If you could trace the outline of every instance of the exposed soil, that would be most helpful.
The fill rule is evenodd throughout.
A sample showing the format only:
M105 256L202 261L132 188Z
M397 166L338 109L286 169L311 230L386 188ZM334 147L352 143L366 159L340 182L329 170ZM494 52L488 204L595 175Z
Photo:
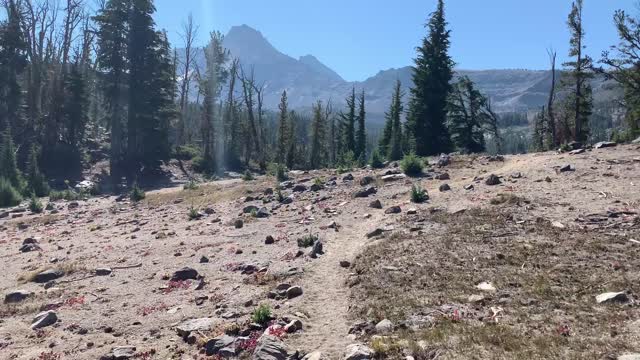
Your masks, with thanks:
M12 213L0 219L0 258L4 267L0 290L3 295L19 288L34 294L25 301L0 306L0 359L99 359L117 346L134 345L137 359L206 359L201 344L216 336L249 327L251 315L260 304L269 304L276 324L299 318L303 330L279 335L292 353L319 351L332 360L342 358L348 344L361 343L372 347L380 358L452 359L611 358L640 351L640 313L637 302L640 291L640 150L637 145L594 150L578 155L548 153L506 157L503 162L485 157L455 156L450 166L432 169L428 174L448 172L450 180L402 179L385 183L379 177L393 168L353 171L354 181L345 181L332 170L292 174L292 183L311 187L317 177L324 185L324 190L295 192L292 204L278 205L277 195L262 195L265 189L275 187L275 179L263 176L254 181L228 180L203 184L196 189L168 188L149 192L139 204L103 196L72 204L61 200L42 214ZM186 319L213 317L218 325L197 334L196 344L187 343L176 333L176 326ZM268 293L281 283L302 287L303 295L290 299L273 299ZM38 331L30 328L33 318L42 310L55 310L59 321ZM299 248L298 238L317 234L325 253L314 258L308 255L311 248ZM363 176L374 176L377 193L365 198L352 198ZM43 269L61 269L65 275L44 286L30 280ZM202 279L171 282L171 276L185 265L196 270ZM430 200L422 204L410 203L410 188L417 183L429 192ZM594 297L604 292L624 292L625 301L599 305ZM23 253L19 251L25 239L35 237L40 249ZM385 318L393 324L389 334L376 334L375 325ZM247 205L266 208L271 215L260 219L255 211L242 212ZM489 187L484 180L491 174L501 176L501 184ZM112 268L109 276L96 276L97 268ZM390 206L401 206L400 214L384 214ZM380 199L383 209L369 208L370 201ZM496 289L488 291L476 288L484 281ZM239 358L251 358L251 349L239 353ZM575 171L560 172L561 167L570 163ZM439 192L443 183L450 184L452 191ZM266 236L273 236L274 244L265 244ZM241 229L234 226L237 219L244 220ZM285 189L281 195L289 197L293 189ZM365 236L377 228L380 235ZM335 186L328 180L337 175Z

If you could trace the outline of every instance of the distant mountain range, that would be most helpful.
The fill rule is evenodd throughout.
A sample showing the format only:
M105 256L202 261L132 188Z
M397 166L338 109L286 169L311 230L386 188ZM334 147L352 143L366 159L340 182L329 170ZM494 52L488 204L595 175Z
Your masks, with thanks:
M362 82L349 82L312 55L301 56L298 60L275 49L260 32L246 25L232 27L224 39L223 45L235 57L239 58L246 70L253 67L257 82L265 84L265 109L277 109L282 91L287 90L290 107L296 109L307 109L317 100L331 100L335 106L344 106L344 99L354 85L358 92L364 88L368 114L374 122L381 121L390 101L391 94L396 78L400 80L407 95L411 84L411 66L395 69L384 70ZM551 71L516 69L497 70L456 70L457 76L465 75L472 79L483 93L490 97L493 107L497 112L526 111L538 108L546 104L549 89L551 82ZM593 84L594 88L594 97L609 99L617 92L616 87L602 79L596 79ZM202 67L205 63L203 55L201 51L195 60Z

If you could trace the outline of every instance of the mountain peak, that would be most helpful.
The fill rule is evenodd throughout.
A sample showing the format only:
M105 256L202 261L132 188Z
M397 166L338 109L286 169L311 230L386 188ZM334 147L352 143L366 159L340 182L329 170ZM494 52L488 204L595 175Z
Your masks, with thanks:
M336 72L318 60L315 56L308 54L299 58L299 62L309 67L314 71L328 77L333 81L337 81L342 82L344 81Z

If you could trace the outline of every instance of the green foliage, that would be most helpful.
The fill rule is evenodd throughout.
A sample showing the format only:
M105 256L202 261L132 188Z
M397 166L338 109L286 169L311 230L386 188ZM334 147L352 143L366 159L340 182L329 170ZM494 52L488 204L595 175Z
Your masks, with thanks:
M279 119L277 151L276 156L276 161L281 164L285 163L287 156L288 146L291 139L289 139L290 134L288 128L288 120L289 112L288 114L287 94L285 89L282 94L280 103L278 107L280 111Z
M313 105L313 119L311 125L311 143L309 164L312 169L317 169L325 167L328 161L327 142L326 140L327 136L326 132L327 128L327 116L328 108L324 107L321 101L319 101Z
M448 153L451 148L451 142L446 124L447 102L451 87L450 83L453 77L453 71L454 63L448 53L450 45L450 35L445 18L444 1L439 0L436 11L432 13L427 25L429 33L417 50L413 75L413 85L411 89L407 122L408 137L410 141L411 150L420 156L437 155L441 153Z
M401 119L404 109L402 103L402 98L405 96L401 89L401 83L398 79L392 97L392 102L388 110L385 114L385 119L386 119L384 131L379 143L379 147L380 151L388 160L393 161L400 160L403 155L403 143L404 143Z
M474 83L467 77L463 75L453 86L453 90L450 95L448 104L449 130L454 143L459 150L464 153L476 153L485 151L485 145L484 124L489 122L489 114L484 110L488 101L475 87Z
M174 158L181 160L192 160L201 155L199 154L201 153L199 149L191 145L181 145L183 146L178 146L174 151L174 155L173 153Z
M15 190L22 191L24 187L24 182L21 174L17 166L16 155L16 151L10 132L6 131L3 135L0 144L0 173L12 186Z
M242 179L245 181L251 181L255 180L255 178L252 173L248 168L244 173Z
M20 193L14 188L10 181L3 177L0 177L0 207L9 207L19 205L22 200Z
M323 186L324 184L324 180L322 178L316 177L318 178L314 178L314 182L313 183L318 186Z
M254 323L259 324L265 326L271 319L272 315L272 311L269 305L267 304L261 304L254 310L251 316L251 321Z
M275 195L276 195L276 199L278 202L282 202L284 199L284 197L281 190L280 186L276 186Z
M347 110L346 112L342 112L339 114L341 122L340 126L343 139L341 139L343 152L351 152L355 154L356 148L356 141L355 124L357 119L356 110L356 101L355 88L352 88L351 94L346 98ZM355 155L352 157L355 159Z
M384 167L383 160L377 148L372 153L371 157L370 162L371 167L375 169L379 169Z
M318 235L308 234L298 239L297 242L298 246L304 248L313 246L316 241L318 240Z
M366 157L366 129L365 124L366 120L365 99L365 93L363 89L358 99L358 112L357 119L358 127L355 136L355 146L354 153L357 158L361 160L360 165L364 165Z
M281 182L285 181L289 179L288 174L288 170L286 166L284 164L280 163L269 163L267 173L272 176L276 177L277 181Z
M32 196L30 200L29 207L30 211L34 213L42 213L44 207L42 203L36 196Z
M422 203L428 200L429 198L427 191L423 189L418 185L413 185L410 194L411 202L416 203Z
M37 157L37 152L34 146L32 146L29 156L27 174L27 188L29 192L35 194L35 196L42 197L49 195L50 188L44 176L40 171L38 166Z
M344 170L340 173L344 172L348 172L354 170L352 169L358 166L358 162L353 151L346 151L342 156L340 160L339 158L338 165L339 169L340 169Z
M195 207L191 206L188 212L188 216L189 220L195 220L199 218L200 218L200 214L198 210Z
M258 209L257 211L254 207L252 210L251 208L250 215L250 216L255 218L257 217Z
M401 161L400 166L404 173L408 176L420 176L422 173L424 165L423 161L414 153L409 154L404 156L404 157Z
M146 193L136 184L138 183L134 183L130 192L130 197L131 201L136 202L143 200L146 196Z
M61 200L74 201L81 200L87 198L87 194L83 192L78 192L71 189L67 189L62 191L50 191L49 196L49 201L56 201Z
M192 179L190 179L188 183L186 183L183 187L184 190L197 190L199 186L198 185L196 181Z

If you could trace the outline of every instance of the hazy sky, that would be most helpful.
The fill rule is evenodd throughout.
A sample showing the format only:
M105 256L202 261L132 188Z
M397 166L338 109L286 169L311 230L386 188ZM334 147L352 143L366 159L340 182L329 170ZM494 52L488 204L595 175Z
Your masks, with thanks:
M181 42L178 33L190 11L200 28L201 42L206 39L208 32L215 29L226 33L231 26L246 24L260 31L278 50L296 58L310 53L348 80L363 80L376 74L379 70L410 65L415 54L414 48L425 34L424 27L428 14L435 9L436 0L182 0L156 0L156 21L159 26L168 30L173 43L179 46ZM544 69L548 67L547 48L552 46L559 52L559 60L565 60L568 46L568 34L566 20L571 4L571 0L447 0L445 4L452 35L452 55L459 68L469 69L514 68ZM598 59L602 51L618 41L612 19L614 10L623 9L635 15L639 13L636 0L585 0L584 17L588 54Z

